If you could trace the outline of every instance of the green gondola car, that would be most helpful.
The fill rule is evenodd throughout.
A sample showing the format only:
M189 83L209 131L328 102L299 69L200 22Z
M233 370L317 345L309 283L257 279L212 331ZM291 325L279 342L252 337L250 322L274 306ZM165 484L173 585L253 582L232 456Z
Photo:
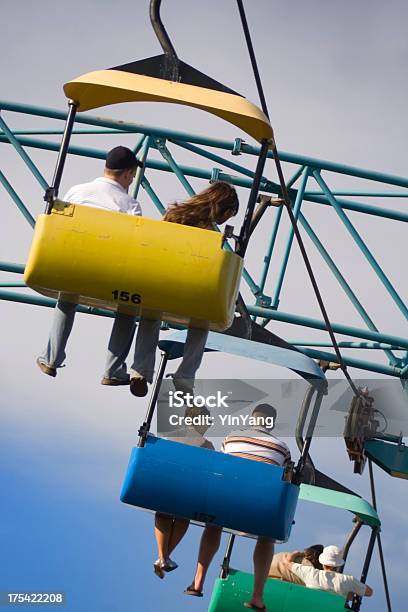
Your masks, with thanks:
M299 612L306 610L316 612L344 612L346 600L343 596L332 593L310 588L276 579L269 578L266 584L264 594L264 599L267 609L276 612ZM243 604L251 598L253 583L253 575L230 568L228 576L224 579L220 578L216 580L209 607L207 612L236 612L241 609L245 610Z
M264 591L264 600L267 610L271 612L343 612L348 609L360 610L360 601L353 602L354 607L350 607L345 597L335 593L311 588L273 578L268 578ZM354 515L357 526L349 537L347 547L349 548L362 525L371 527L372 533L366 558L367 572L377 532L381 524L376 511L368 502L356 495L305 484L301 484L300 489L299 499L349 511ZM208 612L235 612L245 609L243 604L251 599L253 589L254 575L233 569L229 566L233 543L231 539L224 559L222 576L216 580L208 610Z

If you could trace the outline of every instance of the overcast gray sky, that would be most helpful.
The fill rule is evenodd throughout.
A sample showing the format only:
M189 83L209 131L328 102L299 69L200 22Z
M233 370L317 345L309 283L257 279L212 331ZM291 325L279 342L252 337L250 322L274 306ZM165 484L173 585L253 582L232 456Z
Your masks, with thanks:
M404 1L346 0L342 2L253 0L245 5L279 149L406 176L407 23L408 6ZM191 609L193 603L176 597L190 578L198 543L198 530L192 530L178 556L183 563L182 573L156 588L150 566L154 556L150 517L121 507L116 498L131 446L145 409L144 401L131 398L125 389L105 389L99 385L110 321L79 315L69 345L67 368L60 371L55 381L40 375L34 361L46 341L53 313L48 309L1 302L2 429L14 480L18 482L18 463L24 448L29 448L29 462L41 472L32 475L33 481L42 474L50 504L43 503L52 516L52 466L62 452L61 482L74 491L72 508L83 511L98 498L100 506L110 506L119 525L104 549L111 562L117 540L139 539L146 551L131 558L137 569L137 582L146 586L142 610L154 610L161 600L170 601L169 610ZM1 99L64 110L63 83L86 72L158 54L161 50L149 25L147 1L73 1L64 4L45 0L37 2L2 0L3 25L0 49ZM258 103L256 89L235 3L231 0L196 2L184 0L163 1L162 16L180 58ZM303 211L349 280L381 330L406 337L407 325L329 208L306 203ZM241 136L234 127L192 109L144 104L105 108L94 114L229 139ZM350 213L351 218L403 298L407 299L405 224ZM380 475L378 486L380 513L384 520L384 544L396 601L405 601L400 556L408 554L404 513L396 508L395 499L408 502L405 483ZM24 263L30 244L32 231L1 188L0 260ZM280 307L285 311L321 318L295 248L291 258ZM11 147L0 146L0 167L35 215L42 211L42 191ZM353 476L341 440L335 444L316 441L315 454L319 466L368 497L367 479ZM257 377L282 376L278 370L241 359L228 359L223 355L210 355L199 372L202 377ZM332 320L363 326L309 244L310 255ZM298 518L293 547L310 544L309 538L341 541L342 528L326 522L323 516L306 540ZM100 162L69 158L62 187L99 175ZM272 219L267 219L254 237L247 263L251 272L258 277ZM174 178L151 172L147 176L166 203L185 196ZM10 128L62 126L56 122L2 113ZM30 529L26 519L8 512L0 532L6 537ZM290 339L319 338L327 336L280 324L272 324L271 329ZM31 151L46 179L51 180L56 158L53 154ZM378 573L374 568L372 581L378 594L365 608L372 612L385 610ZM120 142L112 138L78 137L74 142L104 149ZM365 188L367 184L336 176L329 183L340 188ZM112 590L125 587L132 593L132 581L124 569L122 584L119 571ZM405 209L408 201L378 199L377 205ZM83 593L77 577L68 572L66 589ZM238 559L250 569L250 548L242 543ZM200 161L174 149L177 161L200 166ZM272 293L279 252L273 261L266 291ZM85 559L81 569L100 580L101 572ZM108 519L99 517L95 541L100 542ZM18 564L11 565L10 577L20 589ZM139 198L147 215L153 211L143 190ZM238 162L253 168L254 159L237 158ZM276 179L271 161L264 174ZM281 248L286 236L285 223L277 246ZM94 499L83 494L96 486ZM50 588L55 588L48 572L44 570ZM358 351L358 357L373 357L368 352ZM87 531L80 531L84 550ZM355 555L352 568L362 567ZM101 469L91 469L91 458ZM133 137L121 140L131 145ZM288 177L293 168L284 167ZM192 180L198 190L201 182ZM240 190L243 202L247 192Z

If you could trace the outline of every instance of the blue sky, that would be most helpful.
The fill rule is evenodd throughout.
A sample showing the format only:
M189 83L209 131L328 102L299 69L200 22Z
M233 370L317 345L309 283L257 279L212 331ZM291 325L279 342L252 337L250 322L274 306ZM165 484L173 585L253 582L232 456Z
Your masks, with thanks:
M174 555L180 567L163 581L157 580L152 570L155 553L152 515L124 505L118 499L131 448L136 443L136 433L145 409L143 401L132 398L125 389L108 389L98 385L98 378L93 375L84 376L89 357L103 345L111 322L84 316L78 318L75 333L72 338L69 365L53 381L41 375L32 365L32 355L26 349L26 333L16 335L7 350L19 357L19 372L9 367L10 376L4 387L1 436L2 451L1 476L3 494L0 529L4 561L0 589L37 590L60 589L67 593L67 609L74 611L104 611L136 609L148 612L163 607L167 610L204 610L222 559L222 546L209 575L204 600L190 600L181 594L192 577L201 530L193 526ZM391 479L376 470L380 509L384 524L383 539L395 609L404 599L404 573L397 557L407 552L404 504L406 482ZM290 543L283 548L298 548L317 542L342 544L352 525L350 514L302 502L299 506ZM342 440L324 438L314 440L312 456L320 468L369 498L368 477L353 477ZM376 556L367 582L377 589L376 597L368 601L364 609L375 612L385 609ZM251 568L252 542L240 540L234 551L233 565L245 571ZM348 570L359 574L369 534L365 528L351 553ZM38 309L37 319L38 332L31 331L38 341L50 312L46 309ZM90 331L99 342L89 347L77 339ZM5 314L17 313L26 307L7 304L4 309ZM3 357L0 365L7 368L8 361ZM22 327L29 330L22 316ZM295 456L293 441L288 441Z
M58 427L35 423L21 425L18 418L9 418L2 430L2 454L1 477L3 495L1 530L3 562L1 588L13 591L63 590L67 597L66 609L111 611L132 609L152 611L164 606L167 610L202 609L208 599L201 602L186 600L182 593L191 576L200 530L193 526L174 556L180 565L180 569L159 582L152 572L154 545L151 515L121 504L117 498L127 459L127 449L113 449L102 435L97 439L84 427L80 429L74 424ZM298 510L291 546L295 548L317 541L334 541L340 544L351 527L351 515L303 503ZM240 540L234 552L233 565L249 570L252 543ZM350 561L349 570L359 571L364 547L368 539L368 529L363 529ZM222 557L221 550L209 576L206 591L208 597ZM390 554L389 538L398 543L398 536L392 537L387 526L384 533L385 552ZM378 593L376 600L370 601L367 610L381 610L382 595ZM403 529L403 513L393 522L392 529ZM378 583L378 572L374 569L370 574L369 584ZM398 587L399 579L390 571L390 582ZM394 588L394 609L398 610L399 597ZM60 418L63 422L69 415L60 413ZM33 402L30 407L33 412L38 408Z
M181 592L191 581L201 532L193 526L174 555L181 568L161 582L153 575L152 564L156 558L151 515L119 503L119 493L128 458L145 411L145 403L130 396L126 390L100 387L110 320L79 315L70 341L66 368L53 380L41 375L34 362L47 339L52 314L49 309L1 302L0 481L1 485L0 528L2 564L0 590L64 590L67 594L67 611L80 612L204 610L222 557L222 547L208 577L205 600L186 598ZM257 0L248 4L247 12L279 148L404 176L407 132L406 114L407 6L401 0L385 3L374 0L341 3ZM49 0L38 3L3 1L4 26L0 43L3 99L65 109L62 83L85 72L160 53L148 22L147 2L76 0L63 7ZM164 0L162 15L181 58L257 102L257 95L234 1L196 3ZM407 323L397 314L372 274L326 211L311 209L308 213L321 238L337 251L342 269L357 288L379 326L388 332L404 336ZM408 500L405 482L393 480L377 471L378 498L383 525L383 540L395 610L402 610L406 600L406 580L401 560L408 555L405 509ZM237 130L192 110L141 104L105 109L101 115L234 139ZM406 231L398 224L351 216L404 298L407 294L406 274L397 263L405 257ZM351 525L348 515L300 505L289 549L319 542L341 544ZM312 453L318 467L369 498L367 477L354 476L341 440L316 440ZM0 260L25 262L32 231L0 190L3 221L0 231ZM318 318L318 309L294 251L281 301L282 309ZM0 147L0 166L36 216L42 209L42 191L10 148ZM283 375L266 366L213 354L204 360L202 377L266 377ZM337 321L361 324L313 253L312 258L330 315ZM71 159L64 177L63 188L99 175L100 162ZM377 593L363 608L369 612L383 612L385 606L376 556L368 580ZM166 203L185 195L176 181L151 173L160 195ZM252 543L239 541L232 563L242 569L251 569ZM267 236L260 233L249 254L248 265L258 270ZM36 151L33 156L47 180L51 180L55 157ZM367 532L351 554L349 570L359 574ZM46 123L3 113L11 127L38 127ZM304 338L307 332L278 324L271 329L288 338ZM112 141L82 138L75 142L108 149ZM142 192L139 199L148 212L147 196ZM179 161L196 163L180 152Z

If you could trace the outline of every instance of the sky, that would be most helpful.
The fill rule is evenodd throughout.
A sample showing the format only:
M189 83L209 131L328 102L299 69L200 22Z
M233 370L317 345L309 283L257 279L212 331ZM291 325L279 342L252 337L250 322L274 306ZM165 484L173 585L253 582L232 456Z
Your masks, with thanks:
M52 317L50 309L1 301L1 447L0 480L3 492L0 513L1 560L0 591L65 591L67 611L178 610L205 610L222 556L222 547L209 573L203 601L185 597L182 592L192 579L201 531L192 526L174 556L180 568L159 582L151 567L156 558L151 514L120 504L119 494L128 459L146 408L146 401L132 397L125 388L107 388L100 385L111 320L79 314L68 346L67 364L55 380L41 375L34 361L46 343ZM407 72L406 4L401 1L321 2L255 0L246 7L278 149L400 175L405 175ZM32 3L3 0L3 27L0 45L1 99L64 110L63 83L86 72L158 54L160 49L149 24L147 2L74 0L63 6L47 0ZM232 0L197 2L163 0L162 17L180 58L258 103L257 94L235 4ZM307 203L305 214L382 331L406 337L406 323L329 208ZM376 469L377 494L383 526L382 536L394 608L401 611L406 601L406 580L401 561L408 553L405 505L408 500L405 482L393 479ZM105 108L93 114L232 140L240 135L235 128L195 110L145 104ZM403 224L352 213L348 214L402 297L407 298L406 275L399 264L405 255L406 232ZM288 549L296 549L317 542L341 544L351 527L350 517L339 511L300 504ZM341 439L317 438L313 443L313 459L318 467L369 499L368 475L354 476ZM25 262L33 231L1 189L0 261ZM296 249L291 255L280 304L281 310L321 318ZM204 358L200 378L273 378L290 376L270 366L214 353ZM42 211L42 190L9 146L0 146L0 167L35 216ZM361 321L335 284L310 244L306 242L331 320L362 327ZM101 173L100 161L69 157L61 191ZM258 277L272 220L267 218L255 235L247 260L248 269ZM147 176L165 203L185 197L175 178L152 171ZM376 593L361 609L374 612L386 609L376 554L367 580ZM274 322L269 329L290 340L326 338L325 334ZM55 122L2 112L2 116L13 129L62 126ZM252 543L241 539L233 553L233 567L251 571ZM349 571L359 575L369 534L366 529L351 552ZM53 154L31 150L32 156L49 182L56 162ZM284 225L265 291L271 295L288 226ZM105 149L119 143L111 137L81 136L74 143ZM348 189L366 185L340 176L329 179L334 187ZM202 162L174 148L178 162L199 166ZM377 200L378 205L403 210L407 200ZM138 195L146 214L155 214L143 190ZM241 157L233 160L253 168L254 160ZM276 180L271 161L264 174ZM372 358L372 351L358 351L360 358ZM131 145L135 138L126 136L120 143ZM205 185L194 179L191 184L198 190ZM352 375L362 377L363 372L351 369ZM287 441L296 457L295 443ZM294 168L284 165L288 177ZM241 202L247 193L240 190Z

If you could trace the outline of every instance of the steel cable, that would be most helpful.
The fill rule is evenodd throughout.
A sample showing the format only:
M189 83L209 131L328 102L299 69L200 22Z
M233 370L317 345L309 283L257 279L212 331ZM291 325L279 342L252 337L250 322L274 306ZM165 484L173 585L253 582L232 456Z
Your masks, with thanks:
M328 332L340 366L352 389L357 397L360 393L348 372L343 360L325 307L302 239L292 209L292 207L286 186L280 161L276 146L275 140L273 138L270 147L272 150L281 189L281 194L286 208L306 267ZM254 75L263 112L269 118L268 110L251 38L243 4L243 0L237 0L238 7Z

